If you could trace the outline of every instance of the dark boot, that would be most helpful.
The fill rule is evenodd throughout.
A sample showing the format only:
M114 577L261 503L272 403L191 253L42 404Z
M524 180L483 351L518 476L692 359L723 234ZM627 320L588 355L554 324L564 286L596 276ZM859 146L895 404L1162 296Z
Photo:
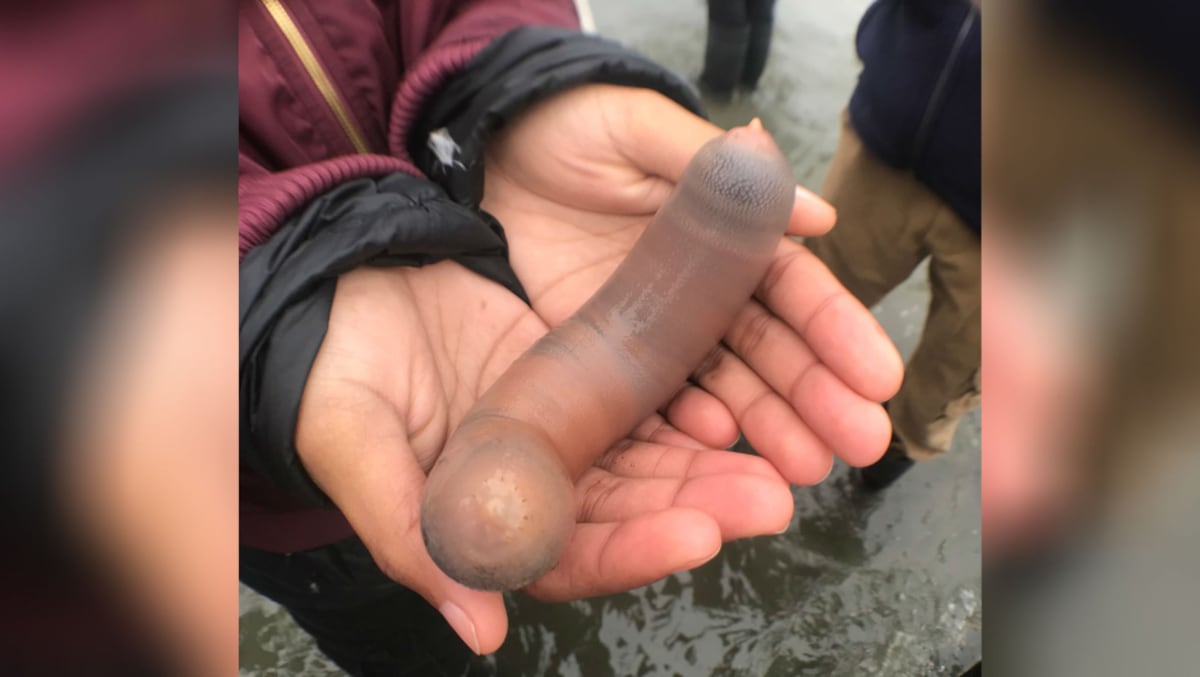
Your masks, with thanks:
M870 491L878 491L892 484L901 476L916 464L906 453L903 442L893 433L892 441L885 453L878 461L871 465L859 470L861 484Z
M743 70L750 34L749 26L733 26L717 23L709 20L704 67L700 80L701 89L705 94L726 102L732 98L733 90Z
M748 48L740 80L742 85L748 89L755 89L765 69L770 47L773 29L773 20L753 22L750 28Z

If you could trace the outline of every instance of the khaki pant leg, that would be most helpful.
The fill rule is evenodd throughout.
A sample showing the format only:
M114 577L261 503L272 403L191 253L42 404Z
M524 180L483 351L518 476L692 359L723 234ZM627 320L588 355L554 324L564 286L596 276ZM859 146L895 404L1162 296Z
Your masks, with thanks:
M837 224L829 234L818 238L807 238L804 243L863 304L870 307L906 279L928 254L924 235L941 209L940 200L909 174L883 164L866 150L844 111L839 142L822 190L822 196L839 211Z
M979 402L980 286L979 239L943 201L910 174L884 164L869 154L844 113L841 138L821 193L838 211L838 223L828 236L806 239L805 244L864 305L873 306L909 276L925 257L930 257L931 304L922 338L908 364L902 389L888 406L894 428L914 459L924 460L948 449L959 420Z
M929 273L931 300L925 327L918 345L909 361L901 390L888 406L894 428L913 460L926 460L948 450L961 418L980 403L980 339L981 311L980 278L980 240L949 207L944 207L927 236L931 257Z

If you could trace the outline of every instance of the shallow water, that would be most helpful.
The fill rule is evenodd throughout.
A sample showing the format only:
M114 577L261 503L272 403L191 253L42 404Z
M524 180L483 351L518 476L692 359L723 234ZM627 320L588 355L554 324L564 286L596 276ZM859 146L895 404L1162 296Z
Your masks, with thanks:
M858 493L842 464L822 486L794 489L796 513L789 533L732 543L705 566L626 594L552 606L515 595L509 597L511 635L493 660L499 675L606 675L956 675L981 656L979 416L976 411L965 420L949 456L917 467L878 497ZM825 3L780 1L777 8L777 26L771 58L758 91L726 105L709 102L711 119L726 128L759 115L793 164L799 182L818 191L837 141L841 113L858 73L852 39L866 0ZM599 31L641 51L693 81L699 72L704 45L705 8L700 0L597 0L592 7ZM241 673L262 675L339 674L279 607L241 587ZM924 266L874 310L905 356L920 335L928 294Z
M820 487L795 490L798 511L788 534L732 543L710 564L627 594L565 605L549 605L513 598L514 631L496 658L503 674L671 675L720 674L773 675L818 674L954 675L977 655L981 614L978 557L978 490L971 458L918 468L881 497L863 496L855 489L844 466ZM969 441L955 450L956 457L972 456ZM974 425L965 427L960 441L974 434Z
M812 674L954 675L979 656L980 602L978 528L978 488L977 417L972 417L961 431L952 456L917 468L886 492L873 498L856 491L844 466L819 487L796 489L797 512L788 534L736 542L703 567L625 594L561 605L544 604L516 595L508 597L512 628L507 642L494 658L499 675L686 675L709 674L782 675ZM337 674L279 608L243 589L243 669L258 674Z

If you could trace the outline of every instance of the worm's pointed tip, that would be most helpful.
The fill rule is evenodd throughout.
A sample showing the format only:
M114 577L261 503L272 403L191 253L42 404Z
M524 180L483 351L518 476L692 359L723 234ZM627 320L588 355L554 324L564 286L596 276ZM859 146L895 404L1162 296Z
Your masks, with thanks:
M728 130L728 133L735 137L747 140L752 139L759 139L770 136L759 117L755 116L746 124L734 127Z

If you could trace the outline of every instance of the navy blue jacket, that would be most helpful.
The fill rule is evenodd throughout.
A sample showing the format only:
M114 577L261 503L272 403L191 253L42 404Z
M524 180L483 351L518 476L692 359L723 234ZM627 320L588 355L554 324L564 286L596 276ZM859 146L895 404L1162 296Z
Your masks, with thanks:
M1034 7L1043 11L1041 17L1049 21L1049 27L1060 35L1082 38L1083 42L1111 57L1119 57L1127 61L1171 100L1185 106L1181 111L1191 122L1200 121L1200 40L1196 40L1196 30L1200 23L1200 3L1184 0L1040 0Z
M911 172L951 207L978 233L980 228L981 33L979 12L966 0L878 0L868 8L859 26L856 42L863 68L849 105L850 121L869 151L886 164Z

